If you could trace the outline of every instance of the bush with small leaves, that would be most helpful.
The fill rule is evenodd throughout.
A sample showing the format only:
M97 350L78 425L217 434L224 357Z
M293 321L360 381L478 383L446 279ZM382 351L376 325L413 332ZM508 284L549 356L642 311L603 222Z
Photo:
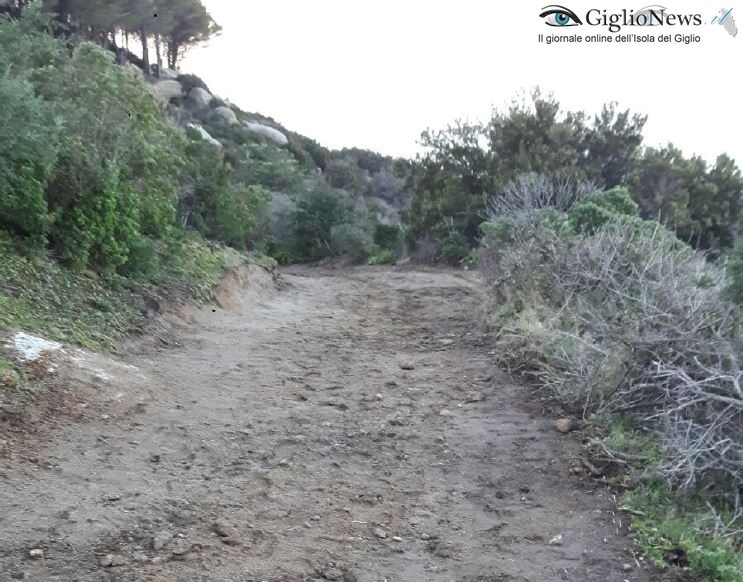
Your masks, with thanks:
M18 235L27 249L39 249L45 245L49 224L45 192L57 154L58 128L48 105L35 96L31 85L23 80L0 76L0 138L0 227Z

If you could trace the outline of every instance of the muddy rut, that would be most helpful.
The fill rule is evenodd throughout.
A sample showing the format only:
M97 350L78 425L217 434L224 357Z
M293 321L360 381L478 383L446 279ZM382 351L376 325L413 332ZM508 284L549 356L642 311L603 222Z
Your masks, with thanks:
M475 273L385 268L333 270L297 268L283 272L284 288L263 299L241 303L234 293L218 306L193 313L176 330L178 346L160 351L148 350L124 359L132 374L122 382L132 387L117 407L98 407L95 414L48 429L48 441L28 461L20 450L5 459L0 475L0 580L272 582L338 580L348 582L642 581L652 579L630 552L623 516L613 513L611 493L586 477L569 476L568 468L577 444L552 430L550 419L528 412L526 389L492 367L489 345L480 335L476 321L483 291Z

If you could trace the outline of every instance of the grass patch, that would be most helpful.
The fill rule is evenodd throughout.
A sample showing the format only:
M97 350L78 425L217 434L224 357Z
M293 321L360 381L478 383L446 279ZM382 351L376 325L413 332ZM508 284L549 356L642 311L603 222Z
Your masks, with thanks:
M237 266L246 261L246 255L231 248L208 242L196 234L189 234L181 239L172 242L158 251L161 266L155 275L150 278L151 283L163 287L166 295L171 291L177 291L182 298L191 298L201 302L207 302L213 299L213 293L225 270Z
M711 506L700 492L683 496L670 490L665 484L658 482L640 486L625 495L622 502L624 506L639 514L632 516L630 528L632 535L643 554L656 566L664 568L680 556L681 565L687 567L692 575L709 582L743 582L743 519L734 520L729 508Z
M743 516L735 518L732 508L723 506L711 491L698 490L685 494L673 489L662 479L660 469L663 464L663 452L656 438L634 426L632 417L625 415L615 415L605 427L596 426L606 434L602 441L606 448L621 457L632 460L628 470L618 476L621 486L631 488L619 502L619 506L630 511L630 532L638 548L654 566L664 569L673 564L687 569L694 576L709 582L743 582Z
M90 272L81 273L70 270L45 257L25 257L20 255L9 245L0 243L0 328L14 328L41 335L49 339L77 345L93 351L103 352L112 350L119 340L132 332L141 317L141 305L145 294L155 292L180 300L194 299L200 302L207 302L211 299L225 269L238 265L246 260L246 256L232 249L207 242L197 235L189 235L157 248L157 268L145 278L126 278L115 276L104 279Z
M382 249L374 253L369 257L368 262L369 265L384 265L391 264L395 262L395 257L391 251L386 249Z
M41 334L49 339L76 344L88 349L101 351L111 349L115 342L130 331L139 314L139 296L134 292L124 289L115 289L93 276L69 271L46 259L21 257L6 247L0 251L0 327L15 328Z

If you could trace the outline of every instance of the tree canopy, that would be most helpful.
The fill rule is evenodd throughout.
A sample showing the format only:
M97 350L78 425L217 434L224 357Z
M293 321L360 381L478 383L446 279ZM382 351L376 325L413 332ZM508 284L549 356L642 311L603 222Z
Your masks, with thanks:
M123 49L117 43L122 38L137 37L141 43L145 70L149 71L151 45L155 48L158 66L164 53L169 67L175 69L188 49L218 33L221 29L213 20L200 0L125 0L121 2L108 2L104 0L42 0L43 8L53 14L66 31L88 40L96 42L105 48L117 50ZM19 15L24 6L15 6L14 14ZM14 5L25 4L14 1Z
M638 204L642 217L658 219L681 238L701 249L716 251L733 246L741 218L741 198L743 187L740 170L732 159L722 154L711 168L699 157L686 158L673 144L661 149L642 148L642 132L648 117L619 109L616 103L605 104L600 113L591 118L581 111L563 111L555 97L543 95L537 88L529 97L514 100L505 111L494 111L488 123L456 123L443 130L423 132L420 142L424 149L414 165L410 184L413 200L407 218L411 243L435 244L440 250L447 248L453 254L448 260L458 261L476 245L488 203L501 196L510 184L525 175L572 177L572 183L596 190L627 186Z

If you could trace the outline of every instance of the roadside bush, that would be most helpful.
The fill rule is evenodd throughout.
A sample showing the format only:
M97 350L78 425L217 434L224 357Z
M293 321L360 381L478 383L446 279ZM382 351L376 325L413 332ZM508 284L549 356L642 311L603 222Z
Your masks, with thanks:
M283 149L270 145L253 144L247 147L248 159L237 167L235 173L235 180L250 185L258 185L272 191L294 193L300 191L305 181L306 175L294 158ZM248 134L252 140L252 134Z
M139 279L152 279L158 272L158 262L155 243L152 239L143 236L131 243L126 263L123 264L120 270L121 274L127 277Z
M55 250L72 266L81 267L90 264L102 270L115 270L126 263L130 247L138 241L141 234L153 237L166 237L175 224L178 181L182 169L183 141L176 131L167 125L155 100L141 79L114 65L112 55L89 43L82 43L76 47L70 59L59 68L40 71L38 77L39 91L51 104L65 127L57 164L47 191L47 201L54 220L50 235Z
M568 214L573 229L577 232L593 233L600 227L616 219L620 216L638 216L638 207L626 189L618 187L606 192L595 193L586 196L571 207Z
M26 248L44 248L48 231L48 210L45 195L46 188L57 153L58 132L56 123L47 104L36 97L30 84L24 81L0 76L0 175L0 227L22 237Z
M493 324L498 327L498 357L514 371L524 372L584 415L597 411L631 413L643 421L647 429L657 434L665 453L661 469L670 484L685 490L714 482L716 492L733 494L743 483L743 394L740 387L740 356L743 345L739 332L740 310L720 297L726 281L722 269L671 240L675 238L659 224L614 212L594 201L592 207L607 210L609 220L600 225L578 225L578 234L556 227L554 209L502 217L483 229L482 267L491 285ZM618 196L608 201L622 212L632 209Z
M369 265L382 265L391 264L395 262L395 257L391 251L383 249L375 252L369 257L368 262Z
M440 240L440 255L442 260L448 264L455 266L460 264L469 254L471 250L471 246L464 234L457 232L451 232Z
M728 258L727 271L727 285L724 292L726 298L739 304L743 304L743 237L739 237L733 250Z
M360 226L355 224L345 223L331 227L331 249L333 254L337 256L347 256L358 262L364 261L372 252L374 247L372 239L368 232Z
M322 258L333 254L333 228L351 222L355 201L347 192L333 188L321 183L299 196L296 201L296 207L292 219L292 231L290 235L290 246L296 250L297 255L310 260Z
M261 228L265 230L265 225L268 219L268 209L271 197L271 193L259 186L247 186L240 184L233 184L223 190L217 192L211 228L210 237L223 242L237 249L244 249L251 246L251 242L258 233Z

